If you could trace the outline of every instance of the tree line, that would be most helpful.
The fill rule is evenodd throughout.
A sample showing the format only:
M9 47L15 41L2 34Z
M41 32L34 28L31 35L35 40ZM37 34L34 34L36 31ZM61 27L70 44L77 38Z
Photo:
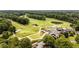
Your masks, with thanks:
M64 12L60 11L62 12L54 11L55 12L51 11L44 11L46 12L42 11L30 11L27 13L34 15L40 15L45 16L49 18L55 18L60 20L67 21L72 23L73 22L74 24L74 21L79 20L79 12Z
M4 12L0 13L0 17L3 18L10 19L19 23L24 25L29 23L29 19L21 17L20 16L25 14L26 13L22 13L17 11L18 12Z
M7 39L1 38L0 39L0 48L31 48L32 46L32 41L31 43L30 39L26 38L28 37L24 38L23 37L20 41L17 37L13 37L13 36Z
M45 16L34 14L29 14L27 15L29 18L33 18L39 20L46 20Z

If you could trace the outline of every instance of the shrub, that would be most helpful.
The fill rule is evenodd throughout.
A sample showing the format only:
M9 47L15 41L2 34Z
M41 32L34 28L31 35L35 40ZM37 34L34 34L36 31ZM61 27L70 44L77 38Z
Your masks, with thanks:
M73 31L71 31L69 32L70 36L74 36L75 34L75 32Z
M30 40L30 38L29 40L26 36L26 38L21 39L20 43L20 47L23 48L31 48L32 46L32 42Z
M55 45L57 48L72 48L73 46L73 44L67 39L63 36L62 36L56 40Z
M1 43L0 46L0 48L8 48L8 45L5 43Z
M14 26L10 26L8 30L9 31L13 33L15 33L16 32L16 28Z
M78 44L79 44L79 34L78 34L75 39Z
M43 42L47 44L46 45L54 48L55 47L54 42L55 44L55 38L50 35L45 35L43 39Z
M2 36L4 39L8 39L9 37L10 36L8 31L4 31L2 34Z
M14 48L18 46L19 48L19 42L20 42L17 37L11 37L10 39L9 37L8 44L9 48Z
M68 38L69 37L69 33L67 32L62 33L64 34L65 38Z

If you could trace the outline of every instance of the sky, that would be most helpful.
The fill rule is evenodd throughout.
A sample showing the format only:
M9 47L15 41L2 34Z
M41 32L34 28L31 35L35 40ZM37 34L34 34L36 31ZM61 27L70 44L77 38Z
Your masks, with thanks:
M78 0L0 0L0 10L78 10L79 8L78 9L79 5L78 6L79 2Z

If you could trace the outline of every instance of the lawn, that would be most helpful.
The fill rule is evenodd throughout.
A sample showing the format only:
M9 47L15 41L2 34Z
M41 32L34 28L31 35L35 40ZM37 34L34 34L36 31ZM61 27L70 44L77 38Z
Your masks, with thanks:
M26 36L34 34L39 32L39 31L41 27L46 28L49 26L57 25L57 26L65 28L71 28L70 25L70 23L69 22L61 21L56 19L50 18L46 18L46 21L33 19L32 18L28 18L30 19L30 21L29 25L23 25L16 22L12 21L12 24L16 27L17 31L16 36L22 38L22 37L26 37ZM31 37L37 38L41 37L40 34L37 34ZM37 24L39 26L34 26L33 24ZM60 22L62 23L60 24L56 24L57 21L57 23ZM55 22L56 23L51 23L53 22L51 21Z

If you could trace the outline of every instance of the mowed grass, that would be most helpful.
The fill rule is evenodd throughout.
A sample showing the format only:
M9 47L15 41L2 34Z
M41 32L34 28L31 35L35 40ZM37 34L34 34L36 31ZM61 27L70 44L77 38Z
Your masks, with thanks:
M31 24L27 25L23 25L16 22L12 22L13 24L16 28L18 32L17 31L16 36L19 37L24 37L35 33L39 31L39 27L33 27ZM20 31L18 31L18 30L19 30Z
M46 20L45 21L41 20L40 20L29 18L30 19L30 23L27 25L23 25L16 22L12 21L12 23L16 28L18 32L17 31L16 36L22 38L20 37L25 37L33 34L38 33L41 27L46 28L46 27L56 25L60 27L67 28L71 28L70 25L70 23L69 22L61 21L56 19L50 18L46 18ZM62 24L60 24L50 23L53 21L58 22L62 22ZM33 35L35 36L34 39L39 38L39 36L42 37L39 35ZM39 26L34 26L33 24L37 24ZM32 35L31 37L33 37Z
M33 40L41 39L44 34L43 32L43 34L39 32L38 33L31 35L28 36Z

